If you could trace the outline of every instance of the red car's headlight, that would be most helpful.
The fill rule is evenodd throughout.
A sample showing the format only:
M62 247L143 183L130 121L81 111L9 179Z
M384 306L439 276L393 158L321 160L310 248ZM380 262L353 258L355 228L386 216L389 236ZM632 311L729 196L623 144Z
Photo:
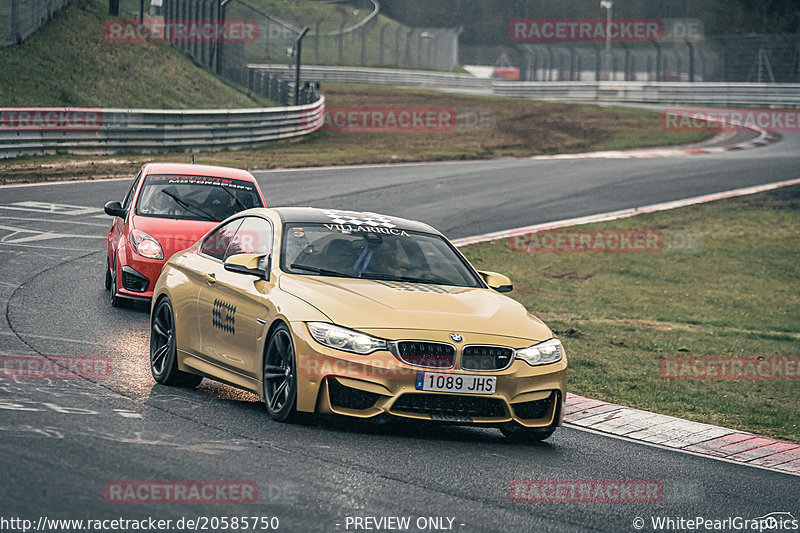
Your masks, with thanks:
M135 229L130 232L130 242L135 252L144 257L155 259L163 259L164 256L162 248L159 242L152 236L140 230Z

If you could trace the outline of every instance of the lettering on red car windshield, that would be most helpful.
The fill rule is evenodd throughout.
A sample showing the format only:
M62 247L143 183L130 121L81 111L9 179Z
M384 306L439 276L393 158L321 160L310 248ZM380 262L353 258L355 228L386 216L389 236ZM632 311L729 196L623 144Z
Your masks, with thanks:
M174 184L181 185L185 184L200 185L221 186L251 191L254 188L247 182L225 178L200 176L164 175L152 175L148 177L148 184Z

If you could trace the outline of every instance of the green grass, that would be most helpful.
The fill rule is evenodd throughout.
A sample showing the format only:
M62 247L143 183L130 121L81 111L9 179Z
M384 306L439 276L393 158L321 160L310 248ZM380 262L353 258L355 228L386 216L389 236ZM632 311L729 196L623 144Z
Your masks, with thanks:
M7 107L18 106L57 107L61 106L182 109L191 108L232 108L269 106L270 102L265 98L241 91L223 82L168 45L161 44L110 43L104 39L103 21L107 19L107 3L95 0L76 0L21 44L0 49L0 105Z
M800 186L766 193L587 226L580 229L659 229L672 244L667 251L641 254L615 253L513 253L507 240L466 247L463 251L476 267L505 273L513 279L516 290L511 294L560 334L570 361L569 390L574 393L647 410L800 442L800 381L666 381L660 377L659 363L664 357L800 357Z

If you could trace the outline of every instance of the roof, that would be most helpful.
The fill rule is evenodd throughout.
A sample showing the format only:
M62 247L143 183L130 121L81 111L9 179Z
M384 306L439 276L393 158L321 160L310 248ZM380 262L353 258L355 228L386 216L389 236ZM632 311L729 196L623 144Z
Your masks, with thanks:
M180 174L215 177L220 177L250 181L255 181L254 177L247 171L233 168L209 165L182 163L149 163L144 166L144 174Z
M395 228L428 233L440 233L427 224L420 222L397 217L370 212L363 212L333 209L305 207L281 207L273 209L281 218L284 223L325 223L349 225L363 225L377 227Z

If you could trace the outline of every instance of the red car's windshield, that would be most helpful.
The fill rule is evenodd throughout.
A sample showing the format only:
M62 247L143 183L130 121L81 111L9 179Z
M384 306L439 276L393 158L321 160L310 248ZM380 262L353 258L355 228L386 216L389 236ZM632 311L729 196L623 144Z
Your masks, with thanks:
M264 207L253 182L228 178L186 175L147 175L141 190L135 210L136 215L180 219L220 221L240 211L255 207Z

